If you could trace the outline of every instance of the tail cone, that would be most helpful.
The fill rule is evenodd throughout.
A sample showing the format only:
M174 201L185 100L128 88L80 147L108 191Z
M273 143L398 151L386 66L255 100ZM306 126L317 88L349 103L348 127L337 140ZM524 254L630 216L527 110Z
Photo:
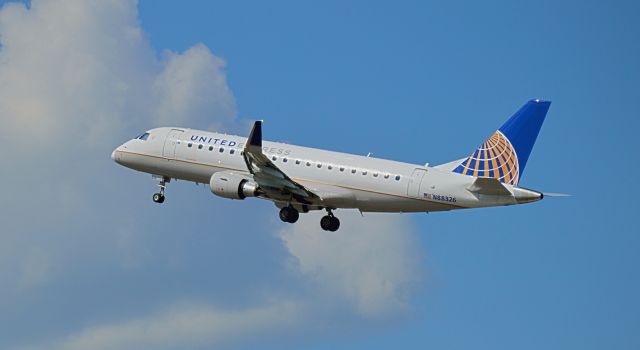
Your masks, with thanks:
M533 202L543 199L544 195L542 193L535 191L517 187L513 189L513 194L518 204Z

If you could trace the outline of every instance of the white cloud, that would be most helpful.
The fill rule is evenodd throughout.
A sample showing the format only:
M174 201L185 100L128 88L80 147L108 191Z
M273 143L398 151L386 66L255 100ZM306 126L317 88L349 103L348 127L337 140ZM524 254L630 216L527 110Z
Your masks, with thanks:
M334 322L343 316L371 322L406 311L412 290L420 281L420 254L415 248L415 235L404 217L368 214L363 218L353 212L337 211L343 226L336 234L319 230L319 213L303 215L300 222L277 233L272 249L259 249L260 257L253 252L219 256L211 254L211 245L228 245L232 227L237 231L237 217L219 217L214 232L220 240L187 244L189 238L206 239L205 235L184 237L186 232L202 229L176 212L163 211L161 215L177 215L176 220L153 225L161 219L130 199L138 183L112 183L116 167L108 158L112 148L137 132L158 125L186 125L194 127L230 128L236 117L235 101L226 81L225 62L200 43L182 53L164 52L159 60L138 23L137 1L33 0L29 9L22 4L5 4L0 10L0 137L12 150L2 154L0 175L8 186L0 197L0 281L0 294L14 296L0 301L0 324L10 324L11 339L0 339L0 348L15 347L26 343L45 344L37 348L76 349L185 348L233 343L248 337L260 339L316 327L338 329L349 325ZM167 275L178 279L197 270L201 275L181 281L205 280L216 286L232 285L255 291L236 298L226 296L220 287L206 289L223 295L198 295L199 285L188 287L177 282L165 291ZM240 283L234 268L280 259L289 259L288 270L261 270L251 266L257 284ZM64 326L35 322L62 309L65 313ZM218 268L211 277L209 265ZM23 293L33 293L30 299L23 299ZM196 212L197 220L207 219ZM29 304L40 299L43 304Z
M164 124L229 128L236 115L234 98L227 85L224 61L210 52L204 45L198 44L182 53L167 52L159 60L138 23L137 1L33 0L29 8L22 3L6 3L0 10L0 135L5 145L11 145L11 152L3 152L1 156L4 165L0 171L3 180L11 183L0 198L4 228L0 241L0 261L19 260L2 266L25 264L24 270L35 273L33 261L28 262L29 240L25 236L53 241L73 232L70 226L75 217L98 216L100 204L96 199L108 178L104 176L113 165L107 157L117 145L142 130ZM18 284L19 274L5 271L0 266L0 276L15 276L9 285Z
M291 329L297 327L297 320L301 316L299 308L296 304L286 301L271 303L257 307L238 310L223 310L214 308L206 304L178 304L166 311L142 318L129 320L123 322L89 328L56 343L31 349L77 350L162 349L181 349L214 344L221 345L245 337L242 343L252 343L251 339L260 334L264 335L274 330Z
M320 230L318 223L321 216L317 213L302 215L299 223L291 226L281 232L280 236L293 258L292 267L295 271L314 281L314 290L321 290L320 294L341 298L354 308L356 312L365 317L376 318L404 311L410 300L410 293L420 284L421 268L421 256L416 247L415 235L406 219L399 215L377 214L368 213L363 217L355 211L336 211L341 220L341 229L335 233Z
M28 349L76 350L81 349L111 350L120 349L157 349L196 348L203 345L227 348L241 346L262 339L273 339L282 344L295 340L297 333L312 334L329 330L340 332L346 327L358 327L345 320L336 323L336 319L356 315L361 325L363 321L376 321L405 313L410 303L410 295L421 281L420 253L415 247L415 236L409 224L399 216L371 214L362 217L354 211L338 211L342 224L340 231L333 233L322 231L318 226L319 212L302 215L300 222L277 233L290 253L290 286L309 285L302 295L281 290L272 293L271 300L277 295L282 299L274 301L264 301L243 309L220 309L205 303L178 303L167 310L108 324L101 324L72 333L61 340ZM277 340L286 333L286 339Z
M104 145L112 142L114 135L122 135L133 127L138 128L166 124L177 125L189 123L204 127L213 123L217 127L227 127L236 115L234 98L227 85L224 60L212 54L205 45L196 45L183 53L165 52L163 61L157 59L138 23L136 1L35 0L28 10L23 4L11 3L5 5L0 12L0 36L2 43L0 54L0 114L4 127L0 133L17 141L38 139L59 149L69 145L69 139L82 141L91 145Z
M227 85L224 72L225 64L223 60L213 55L206 46L199 44L180 55L168 51L165 68L156 79L153 86L154 96L159 102L154 112L155 120L161 125L182 125L186 122L195 120L217 131L232 121L235 114L235 106L233 96Z

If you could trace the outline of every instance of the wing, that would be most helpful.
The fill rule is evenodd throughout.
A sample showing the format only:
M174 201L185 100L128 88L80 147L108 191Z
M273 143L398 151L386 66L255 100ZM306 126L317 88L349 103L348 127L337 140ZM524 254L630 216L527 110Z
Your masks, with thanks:
M290 178L271 161L262 151L262 121L255 121L255 122L245 146L243 156L248 169L253 176L254 180L267 197L278 200L289 200L294 199L301 203L311 204L322 202L322 199L316 194Z

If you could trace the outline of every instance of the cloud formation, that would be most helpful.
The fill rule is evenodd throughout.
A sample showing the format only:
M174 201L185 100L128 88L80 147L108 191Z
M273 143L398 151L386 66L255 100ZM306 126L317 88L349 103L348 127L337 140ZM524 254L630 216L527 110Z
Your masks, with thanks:
M8 126L2 136L7 137L27 134L38 137L39 141L63 146L69 135L83 135L83 141L93 145L112 144L114 134L119 135L133 127L147 127L174 123L179 125L187 121L205 127L212 120L216 120L216 127L226 127L236 115L235 102L226 81L224 60L212 54L206 46L199 44L182 53L166 51L161 59L157 59L138 23L136 1L112 1L90 2L78 0L37 0L28 8L22 3L7 3L0 13L0 29L2 44L0 55L0 114ZM22 138L13 138L19 142Z
M115 166L108 157L113 148L138 132L158 125L185 125L202 128L233 129L237 121L235 99L227 84L225 62L200 43L183 52L154 52L139 24L136 1L33 0L29 8L21 3L6 3L0 10L0 138L13 147L2 155L1 177L10 185L0 197L0 310L0 324L4 325L1 348L72 349L182 349L213 345L238 346L252 340L274 339L279 333L313 333L313 329L353 327L402 314L410 303L411 292L420 281L420 254L414 249L416 236L405 217L340 212L343 227L336 234L319 230L319 213L303 215L298 225L264 228L266 218L275 217L275 208L247 200L241 204L245 211L210 196L209 191L172 183L168 202L161 207L151 206L149 198L139 199L141 188L153 189L147 178ZM237 222L242 214L254 216L259 223L246 222L247 232L238 232Z
M337 297L359 314L369 318L376 318L403 311L408 305L411 293L420 283L420 254L415 248L416 241L411 225L402 217L397 215L377 214L368 213L363 217L355 211L340 211L341 231L331 233L322 231L317 224L324 213L313 213L302 216L298 224L289 227L280 232L280 236L292 256L291 269L314 282L312 289L334 300Z
M212 54L206 46L198 44L182 54L167 52L163 69L155 79L152 86L154 97L158 102L152 113L155 122L161 125L182 125L187 122L192 123L197 120L200 124L216 130L228 127L236 113L233 95L227 85L225 74L225 62L220 58Z
M0 139L11 146L11 152L2 153L2 163L11 165L1 169L2 178L13 183L0 198L0 205L3 210L3 242L0 246L0 274L10 285L35 286L48 279L57 269L51 265L66 260L65 251L54 251L61 245L53 241L68 241L82 230L94 226L101 221L99 213L105 209L95 198L108 191L108 175L111 165L108 156L115 146L141 130L165 124L230 127L236 115L234 98L227 85L224 61L199 44L181 53L167 51L158 59L138 23L136 1L36 0L28 7L21 3L6 3L0 11L0 95ZM77 217L87 218L84 224L76 222Z
M296 333L313 335L316 331L341 333L346 328L358 329L362 323L380 321L405 313L410 301L410 295L420 283L420 255L414 247L415 239L410 226L401 219L382 214L369 214L364 217L353 211L341 212L342 226L340 233L326 233L316 225L321 213L312 213L302 217L300 224L278 231L277 235L283 242L289 254L289 277L286 285L272 291L257 304L235 309L224 309L213 306L212 302L179 302L161 311L112 323L100 324L77 331L53 342L27 348L65 350L88 349L104 350L121 349L163 349L194 348L205 345L232 347L251 344L260 339L276 339L287 334L289 341L296 341ZM288 288L299 289L292 293ZM341 322L334 321L343 318Z
M83 330L60 341L40 347L42 348L66 350L83 350L87 349L100 350L129 349L172 349L191 348L210 344L222 345L231 341L235 338L241 338L249 334L253 337L266 334L271 331L280 331L285 328L295 328L297 319L301 316L296 305L290 302L275 302L271 304L243 310L228 311L216 309L207 304L179 304L161 313L114 324L99 326Z

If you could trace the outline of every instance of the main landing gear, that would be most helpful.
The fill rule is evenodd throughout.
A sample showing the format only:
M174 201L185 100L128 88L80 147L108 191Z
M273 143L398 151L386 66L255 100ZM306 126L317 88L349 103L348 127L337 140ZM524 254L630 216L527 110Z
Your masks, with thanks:
M153 197L153 201L160 204L164 202L165 200L165 194L166 184L170 182L170 178L166 177L161 177L160 176L158 185L160 189L160 191L159 192L154 194Z
M299 212L295 208L288 206L290 207L283 207L280 211L279 216L280 218L283 222L294 223L299 219Z
M321 218L320 225L323 230L328 231L334 232L338 230L340 226L340 222L338 218L335 217L330 209L327 209L327 215Z
M340 220L334 216L331 209L327 209L327 215L323 217L320 222L320 225L323 230L328 231L334 232L338 230L340 226ZM293 207L289 206L280 209L279 215L280 219L284 222L290 223L294 223L298 221L299 217L299 211Z

